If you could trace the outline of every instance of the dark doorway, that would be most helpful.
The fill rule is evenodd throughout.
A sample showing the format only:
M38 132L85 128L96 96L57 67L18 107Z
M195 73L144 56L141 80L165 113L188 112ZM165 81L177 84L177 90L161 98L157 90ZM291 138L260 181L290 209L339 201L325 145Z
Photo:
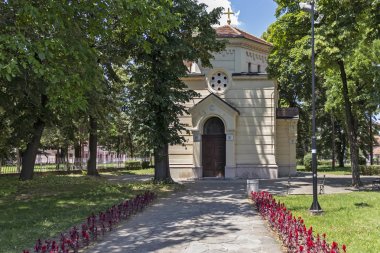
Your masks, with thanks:
M202 137L202 159L203 173L203 177L213 177L224 176L226 160L226 138L224 124L220 118L214 117L207 120L204 126L204 134Z

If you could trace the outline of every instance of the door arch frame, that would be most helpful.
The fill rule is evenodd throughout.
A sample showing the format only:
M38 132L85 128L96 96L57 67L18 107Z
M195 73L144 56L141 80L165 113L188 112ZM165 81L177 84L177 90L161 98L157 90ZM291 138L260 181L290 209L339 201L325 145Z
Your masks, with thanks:
M201 154L202 166L202 177L225 177L226 161L226 127L224 121L219 117L215 116L213 117L208 117L203 123L202 129L203 131L201 144L202 150ZM217 119L219 126L221 131L215 132L210 132L206 133L206 128L208 123L213 119ZM210 163L206 169L206 161ZM207 150L203 149L208 146Z
M237 119L239 116L240 112L225 101L213 94L211 94L205 98L189 110L191 117L193 127L189 129L192 133L193 139L193 171L197 178L201 178L203 174L202 159L202 139L204 123L211 117L219 117L223 122L225 127L226 141L226 155L225 178L236 178L236 165L235 142L235 134L237 123Z

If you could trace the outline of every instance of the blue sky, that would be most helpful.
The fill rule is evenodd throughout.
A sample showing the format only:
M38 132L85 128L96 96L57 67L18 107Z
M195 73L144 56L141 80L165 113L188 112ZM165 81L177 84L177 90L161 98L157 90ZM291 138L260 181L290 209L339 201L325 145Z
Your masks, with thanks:
M233 0L231 1L233 12L240 12L238 18L240 24L238 25L241 29L257 36L261 36L263 32L266 31L268 26L276 20L274 15L277 4L271 0Z
M227 8L232 8L232 10L235 14L232 18L232 25L237 26L247 32L260 37L266 30L269 25L275 21L274 13L277 5L273 0L197 0L206 4L212 9L219 6L224 7L227 11ZM221 25L225 25L227 18L224 14L220 21Z

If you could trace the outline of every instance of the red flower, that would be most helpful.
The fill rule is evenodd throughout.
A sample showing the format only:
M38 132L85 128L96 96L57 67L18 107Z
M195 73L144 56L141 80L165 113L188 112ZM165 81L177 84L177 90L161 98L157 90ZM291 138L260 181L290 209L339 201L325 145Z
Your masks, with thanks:
M82 231L82 237L87 240L89 240L89 235L86 231Z
M308 238L307 241L308 248L312 248L314 244L312 240Z
M312 227L312 225L308 231L308 235L311 236L312 234L313 228Z
M304 247L301 245L299 247L300 252L303 252Z
M342 247L343 251L346 252L346 245L343 244Z

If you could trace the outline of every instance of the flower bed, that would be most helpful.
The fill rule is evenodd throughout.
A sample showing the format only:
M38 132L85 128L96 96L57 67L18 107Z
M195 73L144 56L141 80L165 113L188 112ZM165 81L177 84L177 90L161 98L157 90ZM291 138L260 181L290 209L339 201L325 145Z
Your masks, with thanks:
M312 226L308 229L307 229L301 216L297 218L292 215L291 211L287 210L284 204L277 202L269 192L252 192L251 196L259 212L269 223L272 229L276 231L283 243L283 245L287 247L288 252L296 253L333 253L346 252L346 246L344 245L340 248L336 242L330 244L326 242L326 234L320 235L314 235Z
M105 212L101 212L97 215L93 214L87 218L85 222L81 226L81 228L73 227L66 233L62 233L59 240L47 240L43 241L40 239L36 242L33 252L40 253L65 253L78 252L80 249L89 245L91 241L96 241L99 236L103 236L107 231L111 231L121 220L126 220L132 215L140 211L149 204L156 198L156 194L152 192L148 191L141 195L138 195L131 200L127 200L106 210ZM23 253L30 253L30 250L24 250Z

